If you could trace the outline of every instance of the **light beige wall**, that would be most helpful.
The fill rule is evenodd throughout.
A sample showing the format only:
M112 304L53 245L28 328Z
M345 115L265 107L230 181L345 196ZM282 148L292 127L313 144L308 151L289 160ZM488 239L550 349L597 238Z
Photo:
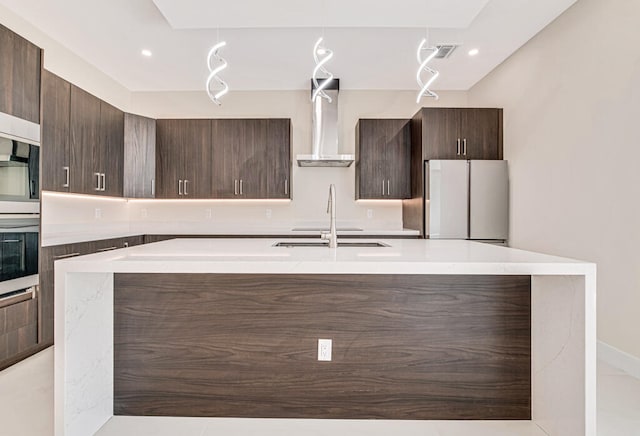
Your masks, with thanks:
M23 19L4 6L0 5L0 23L38 46L44 50L44 68L54 73L102 99L125 111L129 109L130 91L92 65L84 60L28 22Z
M598 264L598 335L600 340L640 358L640 151L638 128L640 121L640 28L640 2L636 0L581 0L469 91L469 105L504 107L505 157L510 163L511 185L511 243L516 247L594 261Z

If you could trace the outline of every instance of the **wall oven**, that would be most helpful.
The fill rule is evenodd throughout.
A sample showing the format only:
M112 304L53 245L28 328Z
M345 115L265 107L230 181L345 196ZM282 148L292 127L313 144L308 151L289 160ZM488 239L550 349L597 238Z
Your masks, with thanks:
M40 217L40 182L40 125L0 112L0 315L8 315L13 312L23 314L36 310L39 318L38 298L39 288L38 264ZM29 336L35 332L27 325L21 332L21 342L36 340ZM6 355L8 351L0 349L0 356Z

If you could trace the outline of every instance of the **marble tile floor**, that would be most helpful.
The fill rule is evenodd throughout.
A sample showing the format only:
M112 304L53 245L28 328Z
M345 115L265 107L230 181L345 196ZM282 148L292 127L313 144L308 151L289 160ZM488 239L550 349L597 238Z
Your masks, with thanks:
M302 420L255 419L245 420L214 418L159 418L113 417L95 436L242 436L296 435L315 436L330 434L334 436L379 436L393 434L406 436L547 436L544 432L530 422L512 422L384 421ZM53 436L53 348L50 348L0 373L0 436ZM640 436L640 380L602 362L598 362L598 436Z

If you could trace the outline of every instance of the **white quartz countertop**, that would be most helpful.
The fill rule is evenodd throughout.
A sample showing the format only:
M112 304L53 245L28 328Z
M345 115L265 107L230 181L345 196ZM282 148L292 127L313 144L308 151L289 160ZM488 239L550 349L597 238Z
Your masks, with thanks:
M585 275L595 273L595 264L516 249L462 240L372 239L384 243L389 247L340 247L336 249L325 247L273 247L276 242L286 241L301 242L305 239L233 238L211 239L177 239L56 261L56 271L74 272L208 273L339 274L420 274ZM361 242L367 239L356 239Z

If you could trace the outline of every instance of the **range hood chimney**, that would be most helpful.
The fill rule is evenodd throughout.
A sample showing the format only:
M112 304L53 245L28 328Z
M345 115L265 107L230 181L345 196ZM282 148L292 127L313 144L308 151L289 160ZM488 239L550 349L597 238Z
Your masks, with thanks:
M348 167L354 162L354 155L338 154L338 103L339 79L333 79L329 85L324 91L331 99L331 103L326 99L319 96L312 104L313 111L312 126L312 154L302 155L297 155L297 162L300 167ZM311 93L315 90L313 81L311 79ZM322 83L325 79L321 79L318 83Z

